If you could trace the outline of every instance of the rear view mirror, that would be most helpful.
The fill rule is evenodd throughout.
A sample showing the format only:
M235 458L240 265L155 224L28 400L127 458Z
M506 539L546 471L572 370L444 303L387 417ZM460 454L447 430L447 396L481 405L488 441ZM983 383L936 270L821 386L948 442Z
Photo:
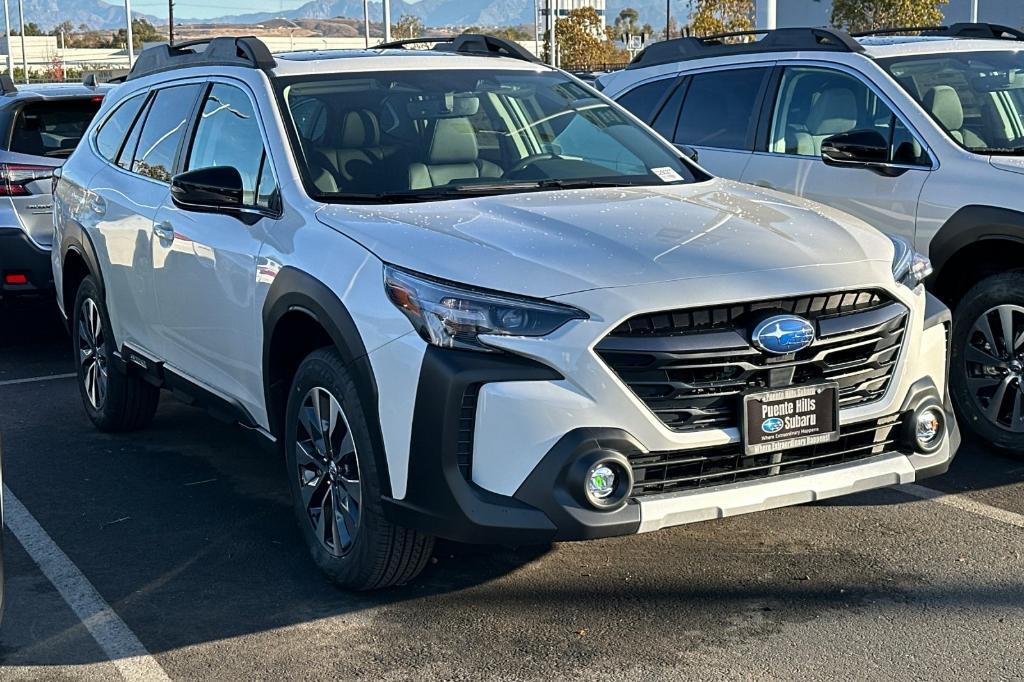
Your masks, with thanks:
M856 130L827 137L821 144L821 157L824 163L831 166L866 168L885 175L900 175L904 170L889 163L889 144L885 137L876 130Z
M171 195L175 204L184 209L198 211L237 210L243 208L243 181L237 168L226 166L215 166L184 172L173 177L171 183Z

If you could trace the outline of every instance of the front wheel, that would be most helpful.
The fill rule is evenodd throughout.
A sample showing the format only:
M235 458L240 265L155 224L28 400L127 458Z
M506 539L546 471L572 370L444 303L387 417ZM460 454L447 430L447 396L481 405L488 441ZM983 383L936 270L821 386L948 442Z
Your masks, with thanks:
M374 447L366 417L362 409L352 376L333 349L326 348L311 353L301 364L293 381L287 407L285 438L286 466L296 517L306 543L315 561L331 580L348 589L369 590L405 583L418 575L429 560L434 538L392 524L384 517L380 489L381 472L377 470Z
M973 287L961 300L955 311L953 327L950 383L953 397L963 425L976 435L999 448L1019 454L1024 452L1024 273L1003 273L986 278Z

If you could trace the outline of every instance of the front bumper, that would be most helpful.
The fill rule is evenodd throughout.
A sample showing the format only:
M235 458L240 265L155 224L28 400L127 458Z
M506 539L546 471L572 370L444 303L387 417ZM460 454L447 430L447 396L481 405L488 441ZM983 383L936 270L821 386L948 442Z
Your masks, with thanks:
M0 296L7 297L40 295L52 291L54 284L49 252L38 247L31 241L23 230L17 227L0 227ZM7 274L24 275L27 281L23 284L7 284Z
M893 443L882 451L853 461L795 473L788 473L680 492L633 497L617 511L597 511L580 500L573 477L574 463L596 450L613 451L633 458L650 454L632 435L616 427L584 427L571 430L554 443L512 495L499 494L474 482L473 458L477 400L480 386L524 381L523 386L563 381L561 376L551 368L511 355L492 355L427 348L423 360L413 420L407 488L403 499L385 498L385 511L394 523L459 542L522 545L617 536L820 500L887 486L909 483L946 472L959 445L961 436L949 401L930 376L921 378L910 387L898 412L878 421ZM903 426L916 409L925 404L943 407L948 431L941 447L931 454L916 453ZM506 415L523 431L522 443L528 443L530 425L518 422L514 413ZM508 443L508 467L514 470L515 441Z

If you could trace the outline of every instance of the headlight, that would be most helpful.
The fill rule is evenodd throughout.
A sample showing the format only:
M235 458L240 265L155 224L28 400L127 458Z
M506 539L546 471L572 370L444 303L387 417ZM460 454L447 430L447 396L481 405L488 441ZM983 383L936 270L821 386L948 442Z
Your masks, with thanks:
M903 238L889 236L895 248L895 252L892 265L894 279L899 283L913 289L925 280L933 271L930 259L915 251L910 243Z
M427 278L388 266L385 269L385 286L390 299L409 319L424 340L439 347L492 351L479 340L479 335L531 336L545 336L571 320L588 318L585 313L571 307L491 292L471 289Z

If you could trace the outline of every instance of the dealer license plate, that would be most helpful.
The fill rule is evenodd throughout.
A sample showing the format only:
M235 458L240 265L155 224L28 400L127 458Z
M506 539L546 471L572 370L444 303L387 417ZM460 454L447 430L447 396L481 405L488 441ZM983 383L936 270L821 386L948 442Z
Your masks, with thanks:
M834 441L839 438L838 401L838 385L834 383L807 385L746 394L743 398L742 429L746 455L754 455Z

